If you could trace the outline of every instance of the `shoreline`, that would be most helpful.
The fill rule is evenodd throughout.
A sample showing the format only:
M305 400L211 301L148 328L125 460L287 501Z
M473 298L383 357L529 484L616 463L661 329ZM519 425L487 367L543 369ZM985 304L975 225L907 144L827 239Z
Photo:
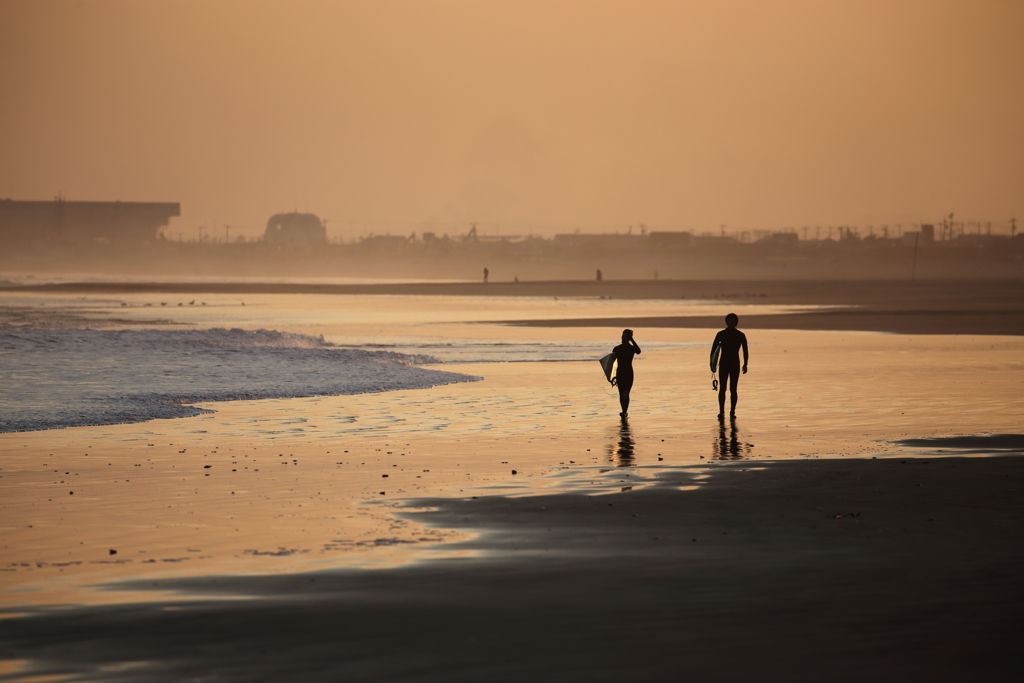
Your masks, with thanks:
M839 331L882 332L909 335L956 335L960 334L1014 336L1024 336L1024 312L1017 310L913 310L909 311L847 310L800 312L770 315L743 315L741 322L742 329L765 330ZM505 325L532 327L585 327L719 329L724 324L720 316L664 316L514 321L501 321Z
M1024 336L1024 281L842 281L763 281L679 280L611 281L548 281L477 283L432 282L373 284L91 282L0 287L0 294L125 296L145 294L210 295L254 295L263 294L458 297L505 297L591 299L615 301L678 301L682 304L733 306L752 305L815 307L819 310L742 316L741 328L764 330L868 331L906 334L997 335ZM564 318L497 321L487 323L526 327L599 327L720 329L722 316L619 316L568 319ZM8 305L0 310L4 329L31 322L32 310ZM68 326L89 325L90 319L68 311L60 321ZM96 323L175 325L171 319L140 323L129 319L114 318Z
M1024 310L1024 280L925 280L914 282L899 280L567 280L504 282L460 282L426 281L411 283L357 284L222 282L92 282L0 286L0 293L61 293L100 294L159 293L192 294L344 294L441 296L588 297L626 299L724 299L739 302L820 306L873 306L882 310Z

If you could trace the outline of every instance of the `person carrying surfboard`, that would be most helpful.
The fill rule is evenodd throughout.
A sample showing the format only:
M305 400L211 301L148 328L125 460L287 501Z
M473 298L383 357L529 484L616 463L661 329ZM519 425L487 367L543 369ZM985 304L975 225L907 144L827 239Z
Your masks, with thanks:
M633 338L633 330L625 329L622 333L622 343L616 346L612 351L617 365L615 382L618 388L621 410L620 416L626 419L630 400L630 392L634 381L633 364L634 356L641 353L641 349Z
M738 380L741 373L746 374L748 359L748 346L745 334L737 329L738 321L738 315L731 313L725 317L726 328L718 332L712 345L712 356L713 360L718 350L718 369L719 373L718 398L720 411L718 415L719 420L724 418L724 411L726 387L728 382L730 393L730 419L735 419L738 398L737 389ZM741 348L743 352L743 365L739 364L739 352ZM712 373L716 370L712 362Z

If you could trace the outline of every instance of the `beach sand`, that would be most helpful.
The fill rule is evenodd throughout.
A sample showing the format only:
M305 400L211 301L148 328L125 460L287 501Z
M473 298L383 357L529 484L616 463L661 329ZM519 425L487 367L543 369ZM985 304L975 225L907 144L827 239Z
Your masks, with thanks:
M13 678L77 676L76 680L656 680L692 676L699 680L776 680L1017 679L1011 653L1021 634L1021 437L1024 428L1021 336L907 335L860 332L760 330L751 334L751 372L742 378L739 420L719 424L703 346L715 330L635 327L638 341L693 342L693 347L643 353L628 424L619 422L616 396L601 385L597 363L505 363L445 365L483 381L382 394L207 404L215 413L188 419L0 435L3 566L0 631L6 670ZM504 327L455 324L443 334L532 336L565 343L618 336L619 327Z

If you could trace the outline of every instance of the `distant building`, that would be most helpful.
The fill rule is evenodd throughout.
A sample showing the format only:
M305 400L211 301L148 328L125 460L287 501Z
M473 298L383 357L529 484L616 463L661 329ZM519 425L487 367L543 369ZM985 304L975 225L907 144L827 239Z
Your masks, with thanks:
M295 213L275 214L269 219L264 236L264 241L268 246L281 248L309 250L327 243L326 228L321 220L314 214Z
M797 234L793 232L775 232L761 238L759 242L765 246L778 247L795 247L799 246L799 238Z
M652 231L648 237L650 247L657 250L681 248L692 246L694 241L692 233L687 231Z
M709 247L718 247L723 246L730 247L739 243L736 237L724 235L715 235L707 233L699 235L694 235L692 239L694 246Z
M379 251L396 251L406 247L411 242L411 238L398 235L371 235L362 239L358 244L361 248Z
M180 216L180 203L136 202L69 201L61 199L49 201L21 201L3 198L0 202L0 244L92 243L101 242L120 243L136 243L157 239L159 227L168 225L170 218Z
M590 234L573 233L569 234L558 234L554 236L554 246L588 250L608 250L641 249L646 246L647 240L646 236L626 234Z

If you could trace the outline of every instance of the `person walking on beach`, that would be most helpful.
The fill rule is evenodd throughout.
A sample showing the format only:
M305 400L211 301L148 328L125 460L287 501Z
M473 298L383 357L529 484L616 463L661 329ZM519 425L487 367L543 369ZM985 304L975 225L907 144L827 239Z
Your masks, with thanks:
M727 381L729 385L731 406L730 413L730 419L735 419L738 396L737 391L737 386L740 373L747 374L748 346L745 334L737 329L738 321L738 316L732 312L725 317L726 328L718 332L712 345L712 352L720 343L721 347L719 366L719 390L718 399L720 411L718 417L721 421L724 417L725 394ZM739 361L739 352L741 348L743 352L743 363L741 368Z
M616 346L612 351L617 362L616 378L616 384L618 388L621 410L620 417L627 418L630 397L630 392L634 381L633 362L634 356L641 353L641 349L633 338L633 330L625 329L622 333L622 343Z

